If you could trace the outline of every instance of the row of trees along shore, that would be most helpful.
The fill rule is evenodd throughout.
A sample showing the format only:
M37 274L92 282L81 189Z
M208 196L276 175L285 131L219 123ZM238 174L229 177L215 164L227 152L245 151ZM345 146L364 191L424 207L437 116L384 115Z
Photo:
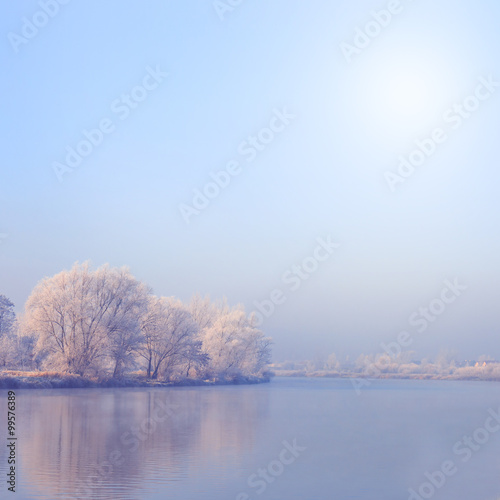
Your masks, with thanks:
M79 375L85 377L122 377L133 372L142 372L148 379L173 381L185 379L212 380L236 380L242 378L267 378L271 340L260 331L254 315L247 315L242 306L230 307L225 299L213 302L196 294L187 305L174 297L155 297L148 287L134 278L126 268L111 268L107 264L92 271L88 263L76 264L69 270L63 271L38 283L27 300L24 314L16 318L12 301L0 294L0 369L37 370L49 370Z

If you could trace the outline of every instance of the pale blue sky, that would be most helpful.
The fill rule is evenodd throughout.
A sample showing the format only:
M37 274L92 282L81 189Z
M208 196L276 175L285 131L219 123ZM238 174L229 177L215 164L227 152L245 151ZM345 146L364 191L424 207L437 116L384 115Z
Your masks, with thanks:
M244 1L220 20L211 1L70 1L15 53L9 32L21 35L25 16L30 21L42 7L35 1L6 2L0 22L2 73L0 211L0 273L0 292L12 298L20 312L34 284L79 260L128 267L159 294L187 299L197 291L244 304L248 311L279 287L287 298L262 327L275 341L275 358L300 358L335 351L341 355L374 352L408 326L408 316L440 295L444 280L457 278L469 288L422 335L415 335L414 349L424 357L447 347L469 358L485 353L500 357L498 283L500 269L498 135L500 128L500 93L497 89L457 130L443 120L443 113L475 92L480 77L499 79L500 5L494 0L400 1L400 10L374 40L348 63L341 49L341 42L353 44L357 26L364 29L374 10L386 9L390 1ZM383 174L397 169L399 155L408 156L419 140L440 126L449 138L392 193ZM76 147L84 129L94 129L104 117L111 119L116 129L60 183L51 166L64 160L67 146ZM237 160L243 169L206 209L185 224L178 205L191 203L194 189L203 189L213 171L223 170L230 160ZM280 280L284 272L314 253L317 238L329 235L341 245L296 292ZM250 164L238 151L239 144L268 125L276 108L296 116ZM122 122L110 105L142 81L150 66L169 74Z

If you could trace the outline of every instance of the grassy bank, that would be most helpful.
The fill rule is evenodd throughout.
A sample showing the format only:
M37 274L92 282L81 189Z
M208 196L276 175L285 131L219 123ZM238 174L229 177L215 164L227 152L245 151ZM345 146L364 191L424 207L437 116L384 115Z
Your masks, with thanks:
M185 379L173 381L163 381L147 379L143 374L132 374L126 377L114 378L82 377L78 375L51 371L40 372L34 371L29 372L6 370L0 373L0 389L39 389L86 388L109 388L132 387L162 387L185 386L204 386L264 383L270 381L270 377L232 377L207 380Z

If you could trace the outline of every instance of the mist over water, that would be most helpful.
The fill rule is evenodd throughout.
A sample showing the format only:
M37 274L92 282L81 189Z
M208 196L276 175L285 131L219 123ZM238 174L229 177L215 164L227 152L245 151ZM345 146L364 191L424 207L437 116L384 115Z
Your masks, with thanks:
M499 410L500 388L496 383L468 382L375 380L357 396L349 380L330 379L277 378L267 385L157 389L17 390L19 412L18 433L18 499L157 499L172 498L177 500L206 499L330 500L335 499L388 500L409 498L408 488L416 489L428 480L424 474L439 470L443 461L452 460L457 470L431 497L444 500L494 499L500 492L498 483L500 435L493 434L468 457L463 444L454 450L456 443L483 425L490 409ZM6 450L0 451L0 473L5 474ZM0 411L4 414L6 397L1 392Z

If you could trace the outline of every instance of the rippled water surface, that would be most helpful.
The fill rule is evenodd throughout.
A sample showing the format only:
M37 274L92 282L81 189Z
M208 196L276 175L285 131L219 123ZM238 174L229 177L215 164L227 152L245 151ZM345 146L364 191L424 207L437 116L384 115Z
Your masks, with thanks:
M349 380L276 378L269 384L242 386L201 387L162 389L111 389L17 390L17 495L8 492L6 482L2 481L0 498L33 499L109 499L240 500L261 499L284 500L391 500L410 498L409 488L417 489L428 480L424 474L438 470L447 459L453 462L457 471L446 478L443 486L434 488L431 498L451 500L495 500L500 498L500 432L475 432L486 424L490 410L500 411L500 384L478 382L374 381L357 396ZM7 465L6 427L3 423L0 471L4 479ZM456 446L456 442L475 433L484 443ZM6 416L6 390L0 392L0 413Z

